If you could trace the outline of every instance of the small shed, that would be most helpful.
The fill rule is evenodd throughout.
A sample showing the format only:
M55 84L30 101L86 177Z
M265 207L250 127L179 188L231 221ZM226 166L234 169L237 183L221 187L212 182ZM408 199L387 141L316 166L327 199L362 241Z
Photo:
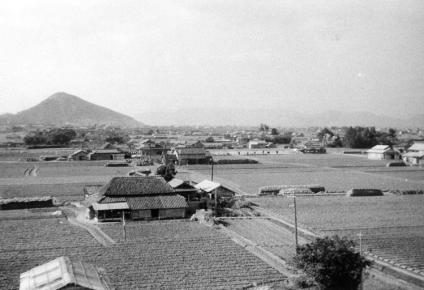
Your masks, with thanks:
M89 153L88 156L88 160L124 160L125 158L125 154L120 151L116 149L104 149L99 150L95 150Z
M366 151L368 159L373 160L388 160L399 159L400 154L391 147L392 146L386 145L377 145Z
M39 266L35 267L28 271L21 274L20 277L20 290L56 290L61 289L84 290L90 289L93 290L107 290L112 289L109 285L110 283L104 269L98 268L91 264L85 263L81 261L73 260L66 256L62 256Z
M409 148L408 148L407 152L404 154L402 156L403 161L411 165L419 165L424 163L424 142L416 142Z
M177 194L181 195L185 197L187 201L198 199L200 197L199 192L199 190L193 185L190 182L182 180L177 178L174 178L168 182Z
M68 156L68 160L80 161L81 160L87 160L88 152L84 150L78 150Z
M234 191L219 183L208 180L203 180L203 181L195 185L195 189L196 188L208 194L211 199L214 199L215 195L216 193L218 197L231 197L235 196L236 193Z

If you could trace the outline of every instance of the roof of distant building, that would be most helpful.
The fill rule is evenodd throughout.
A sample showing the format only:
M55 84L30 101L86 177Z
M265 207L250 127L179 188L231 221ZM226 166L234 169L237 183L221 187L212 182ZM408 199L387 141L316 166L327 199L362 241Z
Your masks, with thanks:
M420 151L424 151L424 142L414 142L414 143L409 149L408 147L408 151L413 150Z
M218 188L222 185L219 183L208 180L203 180L203 181L195 185L195 187L209 193Z
M105 186L100 189L100 194L104 196L135 196L164 194L173 193L173 188L160 176L147 176L143 177L139 176L135 176L133 177L115 177L110 180Z
M377 145L371 148L372 149L367 150L367 153L382 153L386 152L390 150L392 150L392 148L388 145Z

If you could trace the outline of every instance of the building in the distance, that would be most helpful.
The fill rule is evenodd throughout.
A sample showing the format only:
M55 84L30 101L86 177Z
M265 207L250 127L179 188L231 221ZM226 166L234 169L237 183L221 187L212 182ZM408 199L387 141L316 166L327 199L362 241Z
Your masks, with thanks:
M400 156L399 152L395 151L391 146L387 145L377 145L366 151L368 159L373 160L389 160L398 159L401 157Z
M412 146L407 149L407 152L402 155L402 158L405 163L412 165L420 165L424 164L424 142L415 142Z

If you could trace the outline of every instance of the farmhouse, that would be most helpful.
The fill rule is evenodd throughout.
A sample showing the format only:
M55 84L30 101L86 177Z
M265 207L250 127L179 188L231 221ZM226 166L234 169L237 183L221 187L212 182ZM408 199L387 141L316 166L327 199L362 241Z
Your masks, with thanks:
M78 150L68 156L68 160L80 161L81 160L87 160L88 156L88 152L84 150Z
M169 148L167 149L164 143L157 143L150 139L146 139L141 141L139 146L135 149L137 149L137 154L141 155L142 156L148 156L153 157L151 156L157 157L161 156L165 151L166 154L166 152Z
M174 192L185 197L187 201L198 199L199 195L199 190L189 182L176 178L174 178L168 182L171 187L173 188Z
M373 160L386 160L399 159L400 154L391 147L392 146L386 145L377 145L366 151L368 159Z
M206 148L200 147L176 147L173 152L176 157L177 160L179 165L196 164L206 164L210 162L211 158L211 156L209 152L204 149Z
M203 181L195 185L195 187L203 192L208 194L210 199L214 199L215 198L215 194L217 194L217 197L231 197L235 196L236 193L232 190L224 186L219 183L207 180L203 180Z
M156 176L148 176L142 177L138 176L136 177L115 177L99 190L99 198L97 202L92 204L90 208L91 212L91 216L95 216L100 221L122 219L123 217L134 220L141 219L184 218L186 209L188 206L184 197L175 193L173 189L162 177Z
M52 290L61 289L84 290L90 289L95 290L106 290L110 289L108 278L102 269L98 268L93 265L79 261L73 260L66 256L62 256L25 272L20 275L20 290L42 290L47 289Z
M402 155L402 157L403 161L411 165L419 165L424 163L424 142L415 142L407 151L406 153Z
M267 144L268 144L266 141L262 140L253 140L248 142L248 149L252 149L267 148Z
M88 160L122 160L125 158L125 154L124 154L120 151L116 149L101 149L99 150L95 150L91 152L87 155Z

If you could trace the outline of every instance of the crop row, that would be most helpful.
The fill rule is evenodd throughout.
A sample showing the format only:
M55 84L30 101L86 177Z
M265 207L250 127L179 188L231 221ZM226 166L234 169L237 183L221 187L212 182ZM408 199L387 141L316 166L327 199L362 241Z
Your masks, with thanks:
M14 250L37 249L51 248L55 247L60 248L93 245L97 243L88 232L78 227L70 225L66 219L62 218L51 218L47 219L21 220L0 220L0 231L2 235L0 243L0 252Z
M147 289L156 288L179 289L240 289L256 283L271 281L280 281L286 278L258 258L233 242L227 237L218 231L195 223L183 222L154 222L150 224L128 224L127 228L128 232L141 230L145 229L144 233L134 234L134 239L120 242L110 247L103 247L98 244L86 244L77 241L73 247L67 247L67 240L63 248L46 236L47 242L53 243L51 247L37 247L37 241L26 240L29 246L22 250L16 250L10 247L0 255L0 268L5 270L5 275L0 275L0 289L17 289L19 274L37 265L48 261L62 255L67 255L105 268L113 287L117 289ZM117 224L103 226L112 229L107 233L119 232L121 225ZM51 229L51 236L56 240L62 234L60 228L57 234ZM76 236L84 233L76 232L72 234L78 241ZM175 234L180 231L180 235Z
M229 229L234 231L244 237L248 239L285 260L291 259L295 254L295 245L294 234L286 229L279 226L269 220L261 218L253 218L251 219L226 219Z
M394 196L372 197L340 197L297 197L297 204L298 224L303 227L325 235L333 235L346 236L354 240L359 246L359 234L362 234L362 249L405 266L420 270L424 270L424 242L422 238L424 231L424 213L422 209L424 202L424 196ZM263 197L252 200L261 206L279 215L284 219L294 223L294 211L290 206L294 201L290 198L275 198Z

